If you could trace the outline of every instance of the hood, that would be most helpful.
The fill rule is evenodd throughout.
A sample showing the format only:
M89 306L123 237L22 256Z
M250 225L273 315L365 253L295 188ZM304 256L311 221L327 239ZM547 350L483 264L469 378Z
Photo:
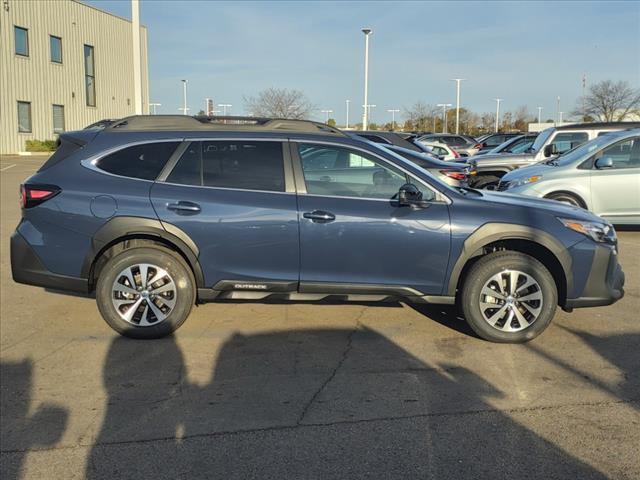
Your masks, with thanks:
M566 204L553 200L538 198L515 194L511 194L504 192L495 192L486 190L482 190L482 197L478 197L478 200L506 206L507 207L519 207L529 209L536 209L543 210L558 217L569 218L588 221L604 222L604 220L592 213L584 209Z
M554 168L558 168L542 163L536 163L536 164L525 166L507 173L501 178L501 181L504 182L522 179L537 175L541 175L544 179L544 174L550 172Z
M489 154L477 155L473 157L478 163L480 165L493 162L500 163L509 163L511 160L520 161L534 158L535 153L527 153L525 154Z

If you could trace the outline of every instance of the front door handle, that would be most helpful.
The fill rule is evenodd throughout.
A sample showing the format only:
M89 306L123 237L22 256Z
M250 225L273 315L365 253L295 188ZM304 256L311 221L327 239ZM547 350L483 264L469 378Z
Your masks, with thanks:
M307 212L303 213L303 217L311 220L316 223L327 223L331 222L335 220L335 215L329 212L319 210L315 210L311 212Z
M201 207L197 204L193 202L185 201L179 201L174 203L167 203L167 209L173 211L181 215L194 215L200 213Z

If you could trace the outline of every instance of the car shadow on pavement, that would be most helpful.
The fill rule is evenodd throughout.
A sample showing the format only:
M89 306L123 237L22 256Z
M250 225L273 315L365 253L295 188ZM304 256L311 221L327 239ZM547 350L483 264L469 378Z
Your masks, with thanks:
M441 305L431 304L407 303L408 306L412 308L417 312L442 325L455 331L471 337L480 338L469 325L464 318L456 305Z
M59 441L65 430L68 418L67 410L57 405L47 404L40 405L31 413L33 382L33 364L29 359L18 362L0 361L0 443L3 456L0 469L0 478L7 480L21 478L23 465L26 455L30 449L51 447Z
M120 337L112 340L102 374L108 397L106 416L87 460L87 478L342 478L449 478L453 479L502 478L606 478L599 472L493 407L491 402L503 394L470 370L449 364L431 364L417 358L372 329L358 327L354 329L308 329L275 331L248 335L234 334L219 348L210 379L198 384L188 382L184 357L173 336L154 342L135 341Z

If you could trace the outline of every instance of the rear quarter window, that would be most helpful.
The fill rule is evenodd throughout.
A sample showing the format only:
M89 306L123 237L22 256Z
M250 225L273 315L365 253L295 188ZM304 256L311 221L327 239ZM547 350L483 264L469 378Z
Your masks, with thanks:
M168 160L175 151L180 142L155 142L127 147L110 154L100 159L96 165L99 169L112 174L127 177L148 180L155 180Z

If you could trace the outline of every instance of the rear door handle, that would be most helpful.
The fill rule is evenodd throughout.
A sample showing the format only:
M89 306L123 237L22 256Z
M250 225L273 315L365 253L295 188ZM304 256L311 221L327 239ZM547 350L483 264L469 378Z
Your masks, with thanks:
M335 215L329 212L319 210L315 210L311 212L307 212L303 213L303 217L317 223L327 223L331 222L335 220Z
M167 203L167 209L173 211L181 215L194 215L200 213L201 207L197 204L193 202L185 201L179 201L174 203Z

